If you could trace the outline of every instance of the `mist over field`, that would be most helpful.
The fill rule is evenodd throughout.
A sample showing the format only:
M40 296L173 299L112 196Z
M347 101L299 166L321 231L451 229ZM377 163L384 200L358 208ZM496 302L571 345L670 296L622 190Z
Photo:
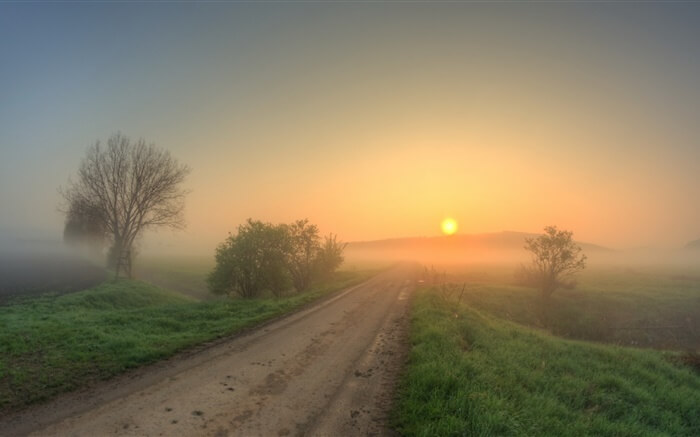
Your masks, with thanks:
M501 232L484 234L461 234L450 236L401 238L370 241L349 242L345 252L345 269L390 265L399 262L413 261L430 266L489 265L502 266L513 274L518 266L530 260L530 254L523 249L525 238L538 235L518 232ZM67 292L80 290L98 283L109 276L103 268L106 254L67 246L61 240L33 240L5 238L0 246L0 294L4 299L25 295L33 295L44 292ZM161 250L147 250L139 256L135 277L207 299L205 275L214 265L213 251L189 252ZM652 267L669 270L669 275L688 275L700 277L700 250L692 246L679 248L644 248L620 250L588 243L580 243L588 257L591 268L639 268ZM196 277L183 280L181 271L194 271Z
M700 2L450 1L328 2L4 2L0 0L0 435L309 435L700 436L700 201Z
M358 242L351 242L347 248L348 260L386 261L415 260L424 263L450 264L471 263L515 264L525 262L529 259L529 254L524 249L525 239L538 235L522 232L500 232L481 234L460 234L451 236L403 238ZM692 247L670 248L653 248L617 249L584 242L579 242L592 264L597 266L608 265L700 265L700 251Z
M82 290L98 284L105 280L108 276L104 268L104 263L99 259L91 259L84 254L67 247L59 240L25 240L0 237L0 304L11 298L23 297L47 293L62 293Z

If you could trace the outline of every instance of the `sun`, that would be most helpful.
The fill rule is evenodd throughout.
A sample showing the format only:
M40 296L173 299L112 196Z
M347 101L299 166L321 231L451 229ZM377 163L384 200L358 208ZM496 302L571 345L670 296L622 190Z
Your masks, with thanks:
M458 226L457 222L453 219L448 217L443 220L441 224L442 232L446 235L450 235L454 234L457 230Z

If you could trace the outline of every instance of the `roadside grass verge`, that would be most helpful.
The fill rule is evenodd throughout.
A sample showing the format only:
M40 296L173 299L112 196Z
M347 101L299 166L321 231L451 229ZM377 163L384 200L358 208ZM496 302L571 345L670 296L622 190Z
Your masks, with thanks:
M634 436L657 435L692 436L700 435L700 375L689 368L673 364L668 359L670 353L566 340L495 317L466 305L446 300L438 295L434 289L422 289L415 294L411 333L412 348L408 364L399 386L399 396L394 414L395 427L404 435L417 436L473 435L556 436L566 435L595 436Z
M0 413L18 409L33 403L46 400L60 393L75 389L96 380L105 379L135 367L166 358L185 348L232 334L290 311L334 291L362 282L376 272L337 272L332 279L304 293L281 298L246 299L229 299L204 302L139 281L106 282L91 289L66 295L25 299L0 308Z

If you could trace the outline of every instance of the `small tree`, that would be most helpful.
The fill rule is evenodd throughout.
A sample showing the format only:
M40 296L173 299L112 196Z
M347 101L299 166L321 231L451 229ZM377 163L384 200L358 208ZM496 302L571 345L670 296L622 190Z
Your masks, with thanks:
M144 230L153 227L163 227L179 228L184 227L183 215L185 191L180 187L189 172L188 167L177 162L167 150L161 149L152 144L147 145L143 139L133 142L127 137L118 133L109 137L104 148L99 141L89 148L79 168L77 181L71 182L63 194L67 206L67 222L72 222L71 211L77 211L80 219L87 217L98 228L104 229L111 240L110 257L114 264L116 278L122 269L130 278L134 243ZM82 213L89 210L87 215Z
M314 277L316 262L320 250L319 233L317 226L313 224L309 224L308 219L299 220L287 226L287 230L290 241L289 250L287 258L288 266L292 281L295 289L299 292L306 290L311 284Z
M549 226L544 228L545 233L535 238L526 238L525 249L532 253L532 263L528 266L523 266L520 273L522 282L540 289L543 298L548 299L558 288L571 288L574 284L572 280L573 274L584 269L586 264L586 255L582 253L582 249L574 243L571 231L558 230L555 226Z
M268 290L278 296L289 287L289 275L287 269L287 255L290 245L286 227L248 219L247 222L238 227L237 235L231 235L216 249L216 266L207 279L211 291L217 294L236 294L245 298L259 297L263 291Z
M324 242L319 249L316 259L316 270L319 277L326 277L335 271L344 261L343 252L348 243L341 242L337 241L337 235L329 234L330 235L324 238Z

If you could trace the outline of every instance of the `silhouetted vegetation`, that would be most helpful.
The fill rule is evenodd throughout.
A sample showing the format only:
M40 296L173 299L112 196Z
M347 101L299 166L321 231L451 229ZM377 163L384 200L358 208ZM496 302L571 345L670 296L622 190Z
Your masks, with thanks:
M79 168L77 181L71 182L63 194L67 204L65 235L67 241L89 240L93 242L108 239L110 245L107 265L114 268L116 278L123 270L130 278L132 271L132 263L134 255L134 243L144 230L153 227L163 227L180 228L184 226L183 214L185 191L180 187L189 172L188 167L177 162L168 151L146 143L143 139L133 142L121 133L110 136L104 149L99 141L89 148Z
M321 244L317 226L309 223L308 220L299 220L289 225L285 224L276 225L250 219L239 227L237 233L228 237L216 250L216 266L207 279L211 291L217 294L233 294L246 298L257 297L267 292L279 297L292 286L297 292L305 291L315 281L327 276L338 268L343 260L342 252L345 246L332 235L326 237L323 244Z
M522 266L517 275L518 279L521 284L535 287L539 289L543 298L548 299L557 289L564 288L572 289L575 285L572 278L573 274L584 269L586 264L586 255L582 253L582 249L574 243L571 231L558 230L555 226L549 226L544 229L545 233L535 238L526 238L525 249L532 253L532 260L530 265Z
M316 254L314 266L315 270L314 271L318 278L323 278L328 276L341 266L344 260L343 252L348 243L339 242L336 235L331 234L328 236L324 237L324 242L320 247Z

